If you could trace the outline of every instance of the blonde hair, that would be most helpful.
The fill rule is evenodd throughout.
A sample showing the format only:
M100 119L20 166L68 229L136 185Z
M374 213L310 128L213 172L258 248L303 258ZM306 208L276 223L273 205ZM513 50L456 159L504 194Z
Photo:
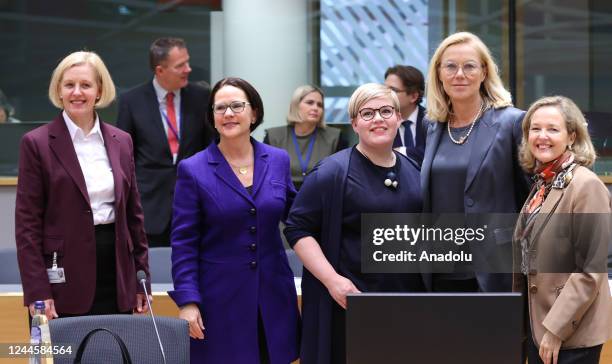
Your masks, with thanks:
M320 94L322 98L323 102L323 110L324 108L324 96L323 91L319 88L315 86L311 85L304 85L297 87L293 94L291 100L288 114L287 115L287 123L291 125L302 122L303 120L299 112L299 105L304 98L309 94L315 92ZM323 112L319 121L317 124L318 127L323 128L326 126L324 119L324 112Z
M513 105L511 95L504 87L498 72L498 68L488 48L479 37L469 32L458 32L449 36L442 41L436 50L430 62L427 77L426 97L427 101L427 117L431 120L443 122L447 120L449 115L451 103L450 99L444 90L442 83L439 76L439 68L441 64L441 58L446 49L457 44L468 44L472 46L480 56L482 66L485 71L485 77L480 87L480 92L484 101L494 108L499 108Z
M384 85L376 83L366 83L355 90L350 98L348 105L348 112L351 122L357 117L359 109L366 103L372 99L385 97L391 100L393 106L396 112L400 112L399 100L395 92L388 87Z
M60 95L60 85L65 72L72 67L83 65L88 65L92 67L96 76L96 81L101 95L95 104L95 108L102 108L107 106L115 99L116 93L115 86L107 68L102 60L96 53L88 51L78 51L70 54L63 59L54 70L50 81L48 93L50 101L58 108L63 109L63 104Z
M582 113L576 104L569 98L562 96L551 96L539 99L532 104L524 116L522 124L522 140L519 152L519 159L521 166L528 172L532 174L536 166L536 160L529 148L528 144L528 140L532 117L535 112L542 107L551 106L556 108L562 116L564 120L568 135L575 133L575 140L570 149L574 155L574 161L578 164L590 168L594 163L596 159L596 152L591 140L588 130L588 125Z

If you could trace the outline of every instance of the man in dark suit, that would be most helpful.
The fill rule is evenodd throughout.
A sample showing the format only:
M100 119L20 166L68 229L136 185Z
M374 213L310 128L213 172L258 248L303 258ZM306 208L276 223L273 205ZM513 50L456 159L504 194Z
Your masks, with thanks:
M152 43L149 54L151 68L154 73L153 80L124 93L119 99L117 126L130 133L133 139L137 180L145 216L145 229L151 246L168 246L170 242L170 232L173 196L176 177L176 166L179 161L204 149L210 142L213 134L205 119L208 105L209 91L203 87L187 82L191 69L189 63L189 54L184 41L178 38L159 38Z
M424 76L416 67L401 65L396 65L387 69L384 76L385 78L384 84L391 88L397 94L400 104L400 111L402 119L402 124L399 129L393 147L399 150L404 154L412 158L420 164L422 163L425 147L427 127L423 120L426 112L425 108L420 105L424 92Z

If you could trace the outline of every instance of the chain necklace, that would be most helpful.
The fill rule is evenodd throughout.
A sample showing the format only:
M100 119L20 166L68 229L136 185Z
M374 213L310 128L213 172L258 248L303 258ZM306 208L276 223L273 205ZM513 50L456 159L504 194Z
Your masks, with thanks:
M251 164L245 166L239 167L241 166L235 166L234 164L230 163L229 163L231 167L237 170L239 174L244 175L246 175L248 172L249 167L251 167Z
M453 118L452 114L448 123L447 121L447 129L450 140L455 144L459 145L463 145L467 140L471 133L477 121L482 115L487 108L487 104L483 101L481 104L481 106L475 116L471 123L470 127L465 135L460 137L458 141L452 136L450 124Z

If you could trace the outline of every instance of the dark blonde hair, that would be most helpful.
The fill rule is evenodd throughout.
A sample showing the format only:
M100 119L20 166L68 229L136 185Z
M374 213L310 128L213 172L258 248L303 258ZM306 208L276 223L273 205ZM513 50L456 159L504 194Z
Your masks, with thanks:
M323 102L323 111L324 109L324 96L323 91L319 88L315 86L311 85L305 85L297 87L292 96L290 104L289 111L287 115L287 123L290 125L304 121L300 115L299 110L299 105L304 98L309 94L315 92L320 94L322 98ZM323 112L317 126L323 128L326 126L324 119L324 112Z
M563 117L568 134L575 133L575 140L571 147L571 150L575 157L575 162L580 165L587 167L591 167L596 159L596 153L589 134L586 121L582 113L576 104L569 98L562 96L551 96L539 99L532 104L525 115L522 124L522 140L520 148L519 159L521 165L527 172L532 173L536 166L536 160L529 149L528 142L530 128L533 115L537 110L543 107L550 106L555 107Z
M366 83L355 90L350 98L348 105L348 113L352 123L357 118L359 110L364 104L373 99L385 97L390 99L393 107L394 107L396 112L399 112L399 100L395 92L391 90L388 86L376 83Z

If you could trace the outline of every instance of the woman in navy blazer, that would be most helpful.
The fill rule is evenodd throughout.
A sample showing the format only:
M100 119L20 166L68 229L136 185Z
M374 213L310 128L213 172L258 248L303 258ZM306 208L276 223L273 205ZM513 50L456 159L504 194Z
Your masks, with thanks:
M105 107L113 101L115 94L114 84L102 60L94 52L75 52L63 59L54 71L49 88L49 97L53 104L64 111L52 121L26 134L21 141L15 215L18 258L24 294L24 303L33 314L33 302L44 299L46 305L46 313L49 318L89 314L131 313L133 309L146 312L146 299L136 280L136 271L143 270L148 274L148 250L139 195L137 191L131 139L128 134L99 120L95 108Z
M171 236L174 291L168 293L180 308L179 317L189 321L191 341L191 363L288 363L298 358L298 345L299 315L294 281L280 237L279 222L285 219L295 195L295 190L291 180L289 156L286 151L260 143L250 138L250 134L263 120L264 111L260 96L248 82L239 78L225 78L217 83L211 91L209 118L221 138L201 152L179 163L174 203L173 227Z
M486 45L476 35L466 32L460 32L449 36L440 43L432 58L429 68L426 96L428 103L427 118L434 122L428 131L425 154L421 172L424 212L441 213L517 213L528 193L528 183L518 162L518 147L521 141L521 122L524 112L512 107L511 95L503 86L495 64ZM511 287L511 274L484 274L469 272L473 267L462 267L463 273L433 274L433 291L509 291ZM509 253L511 244L512 228L505 233Z

